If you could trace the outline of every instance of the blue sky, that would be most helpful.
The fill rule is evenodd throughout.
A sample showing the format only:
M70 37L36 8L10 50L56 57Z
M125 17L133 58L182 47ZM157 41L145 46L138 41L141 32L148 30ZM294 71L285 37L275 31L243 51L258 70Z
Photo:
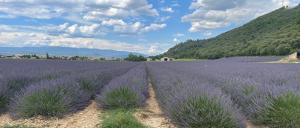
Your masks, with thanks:
M213 37L231 29L240 26L257 17L281 7L282 3L292 7L300 3L300 0L202 0L0 0L0 46L11 46L15 47L32 46L38 47L41 46L59 46L83 48L110 49L116 50L138 52L150 55L155 55L164 52L169 48L179 43L188 39L204 39Z

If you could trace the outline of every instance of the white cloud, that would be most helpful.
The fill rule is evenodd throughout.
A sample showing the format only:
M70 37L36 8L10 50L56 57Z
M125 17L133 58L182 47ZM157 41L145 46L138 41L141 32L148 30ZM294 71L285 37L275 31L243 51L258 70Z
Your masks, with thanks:
M157 22L164 22L170 19L172 17L170 16L164 16L159 18L158 18Z
M99 24L91 24L93 25L84 26L80 26L79 29L81 33L83 33L92 34L96 32L100 26Z
M159 12L146 0L0 0L0 18L16 18L21 17L22 20L31 20L30 23L34 22L38 23L34 25L29 25L25 23L21 25L0 25L1 35L0 37L1 43L19 46L26 45L46 45L57 46L86 47L105 48L117 50L137 51L145 53L150 52L149 47L144 47L144 45L135 45L116 41L100 40L107 34L113 34L118 36L127 35L133 36L162 29L168 26L163 22L169 18L162 19L163 21L158 22L156 17L160 17ZM66 22L58 25L55 21L58 19ZM42 22L40 23L41 19L47 23Z
M154 31L165 28L167 25L165 24L149 24L151 25L144 27L141 31L143 32L147 32Z
M213 33L211 32L204 32L203 35L207 38L209 38L213 36Z
M114 30L115 32L124 33L132 33L136 34L134 33L139 33L139 30L141 30L143 26L144 25L140 22L134 22L136 23L122 25L118 25L114 26Z
M126 23L121 19L110 19L108 20L104 20L102 21L102 25L111 26L120 25L123 26L121 25L126 25Z
M102 22L102 25L111 26L113 27L113 31L115 32L127 34L138 34L146 32L156 31L162 29L166 27L166 24L158 24L154 23L147 26L140 22L128 23L124 22L123 20L117 19L109 19L111 20L106 20Z
M81 17L81 14L87 14L86 16L82 16L86 19L91 19L96 18L99 16L122 16L120 17L129 16L137 16L142 15L155 16L159 15L157 10L153 8L153 6L146 1L148 0L2 0L0 6L0 12L6 13L11 15L42 19L48 19L65 15L72 15L77 14Z
M151 46L150 47L148 51L148 53L152 55L155 54L159 53L158 50L159 47L157 46L153 46L155 45Z
M58 28L56 29L58 30L52 29L52 31L57 31L59 33L63 32L61 33L72 35L77 35L75 34L82 36L91 36L100 35L104 34L100 31L100 25L98 24L84 25L80 25L76 24L70 25L69 23L65 23L63 24L62 24L54 28Z
M190 9L195 10L190 14L188 14L182 17L182 22L189 22L191 25L189 31L192 32L204 31L214 29L221 28L233 23L240 24L244 23L252 19L261 15L269 12L277 8L281 7L281 0L230 0L232 1L224 0L198 0L191 3ZM295 6L295 0L290 0L289 5Z
M0 32L0 44L3 46L16 46L20 47L21 46L63 46L67 47L86 48L107 49L117 50L124 51L130 51L135 52L148 53L148 48L142 45L128 44L130 43L121 42L117 42L108 40L92 38L87 38L75 37L77 38L72 37L72 38L61 35L59 36L54 36L42 33L38 33L18 32ZM19 41L22 40L22 42Z
M150 25L150 26L146 26L141 19L145 16L155 17L159 15L158 11L146 0L0 0L0 18L15 18L20 16L25 17L32 18L37 20L42 19L47 19L60 18L70 23L59 25L56 29L48 28L51 30L45 29L44 31L52 32L50 34L56 34L60 33L67 34L74 36L91 36L102 35L110 32L115 33L113 32L128 34L138 34L144 32L148 32L158 30L160 26L151 26L155 22L147 21ZM112 26L114 29L105 28Z
M159 15L158 11L154 8L152 4L149 4L147 0L0 0L0 15L2 12L5 16L16 17L21 16L36 19L45 19L62 18L67 22L71 21L73 24L68 26L62 30L70 34L74 34L91 35L92 32L101 31L99 26L99 22L105 26L114 26L114 30L110 32L120 31L124 32L128 31L130 33L138 32L141 28L143 23L137 19L144 16L149 16L154 17ZM130 19L132 23L126 23L125 19L129 20ZM136 19L134 22L132 19Z
M151 45L146 45L148 48L147 53L150 55L155 55L165 52L171 47L173 46L169 44L160 43L156 42L154 43L149 44Z
M179 40L176 38L173 39L174 42L178 42Z
M182 33L177 33L172 36L178 37L181 37L186 36Z
M164 12L173 13L175 11L170 7L167 7L159 9Z

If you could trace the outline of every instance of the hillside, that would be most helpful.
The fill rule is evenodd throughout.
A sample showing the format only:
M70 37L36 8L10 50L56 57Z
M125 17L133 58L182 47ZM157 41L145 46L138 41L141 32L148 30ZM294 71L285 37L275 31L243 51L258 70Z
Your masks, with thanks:
M46 55L46 53L53 56L83 56L94 57L98 57L113 58L111 57L122 58L127 57L130 53L131 52L123 51L108 50L98 49L79 48L61 47L0 47L0 54L4 55L23 54L29 54ZM132 53L135 54L141 55L138 53Z
M210 39L204 40L189 40L185 42L181 43L170 49L162 55L178 58L205 58L212 59L225 57L232 56L257 56L280 55L286 55L297 50L300 46L300 6L298 6L290 9L285 8L281 8L270 13L262 16L238 28L232 30Z

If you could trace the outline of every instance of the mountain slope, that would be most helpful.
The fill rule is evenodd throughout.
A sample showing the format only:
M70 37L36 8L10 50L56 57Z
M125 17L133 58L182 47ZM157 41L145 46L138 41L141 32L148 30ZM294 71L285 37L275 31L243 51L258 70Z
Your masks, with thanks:
M262 16L240 27L227 32L220 35L214 38L206 40L197 40L195 41L189 40L183 43L179 44L174 47L170 49L162 55L178 58L207 58L211 59L232 56L251 56L282 55L286 55L290 53L295 51L300 48L300 5L291 9L281 8L270 13Z
M98 57L104 57L109 58L113 57L122 58L127 57L130 52L122 51L108 50L92 49L84 48L80 48L60 47L0 47L0 54L4 55L21 54L29 54L46 55L46 53L53 56L79 56ZM132 53L135 54L139 54L137 53Z

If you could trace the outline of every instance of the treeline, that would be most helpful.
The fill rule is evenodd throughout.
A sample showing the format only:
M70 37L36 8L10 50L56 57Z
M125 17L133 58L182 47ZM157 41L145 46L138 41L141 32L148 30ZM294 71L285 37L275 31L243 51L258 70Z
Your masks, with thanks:
M129 54L128 57L127 57L123 60L130 61L138 61L136 62L141 61L147 61L147 58L143 57L145 56L139 55Z
M102 57L100 58L93 57L79 56L51 56L48 54L43 55L29 54L25 54L23 55L0 55L0 58L9 59L39 59L56 60L79 60L83 61L94 60L99 60L103 61L108 59ZM120 61L122 59L118 58L113 58L108 60L116 60Z

